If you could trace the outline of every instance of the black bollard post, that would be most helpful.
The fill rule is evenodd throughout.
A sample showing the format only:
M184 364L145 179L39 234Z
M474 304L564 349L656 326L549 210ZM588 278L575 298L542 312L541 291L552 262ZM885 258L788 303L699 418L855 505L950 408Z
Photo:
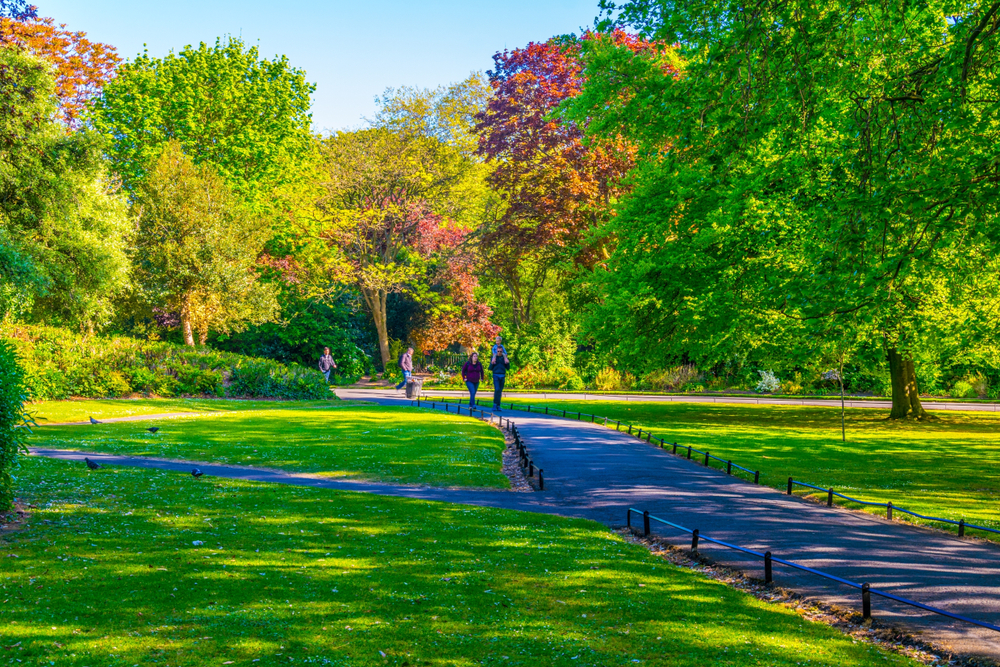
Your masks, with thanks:
M764 565L765 583L770 585L773 581L772 570L772 555L770 551L766 551L764 555Z
M648 444L649 443L651 442L651 432L647 432L647 436L646 440Z
M538 476L539 490L544 490L544 486L543 471L540 467L538 470Z
M893 506L891 501L887 503L887 519L891 521L893 517L892 510L893 512Z
M699 535L699 529L694 529L692 533L692 544L691 551L698 551Z
M965 518L961 519L958 525L958 536L960 537L964 537L965 527L965 523L964 519Z
M687 458L689 461L692 457L692 446L688 446Z
M755 484L759 484L760 471L755 471L755 475L754 482Z
M862 614L864 619L868 619L871 618L870 584L866 583L862 583Z
M675 456L677 452L678 443L676 442L673 443L672 452Z
M710 456L708 451L705 452L704 464L707 468L709 465L709 460Z
M629 425L628 430L628 434L631 435L632 435L632 425Z
M787 488L787 495L792 495L793 480L792 477L788 477Z
M627 511L627 528L631 530L631 519L632 511L630 507Z
M533 460L529 460L529 465L528 463L529 471L528 476L533 478L534 474L534 467Z
M834 492L833 488L828 489L828 493L827 506L832 508L833 504L833 496Z
M644 537L648 537L650 534L650 527L649 512L644 510L643 515L643 525Z
M728 462L727 460L727 474L730 475L732 474L732 463L730 459Z

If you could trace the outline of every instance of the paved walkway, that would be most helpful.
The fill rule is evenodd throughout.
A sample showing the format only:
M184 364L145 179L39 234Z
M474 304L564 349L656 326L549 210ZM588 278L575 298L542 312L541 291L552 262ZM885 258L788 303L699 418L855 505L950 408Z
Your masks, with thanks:
M904 597L1000 626L1000 547L858 513L818 505L708 469L601 426L509 410L503 414L516 422L536 464L545 470L545 491L532 494L371 484L298 475L277 471L197 463L209 475L516 509L593 519L610 526L624 526L627 507L634 507L725 541L763 551ZM956 652L977 654L1000 660L1000 633L962 624L872 596L873 616L903 623L923 636ZM854 609L860 608L859 592L810 575L775 567L775 583ZM762 578L761 562L703 542L701 553ZM190 471L192 463L89 454L90 458L107 463ZM410 404L401 395L367 390L337 390L341 397L387 404ZM654 526L654 532L689 547L690 537ZM37 455L79 459L84 453L35 449Z

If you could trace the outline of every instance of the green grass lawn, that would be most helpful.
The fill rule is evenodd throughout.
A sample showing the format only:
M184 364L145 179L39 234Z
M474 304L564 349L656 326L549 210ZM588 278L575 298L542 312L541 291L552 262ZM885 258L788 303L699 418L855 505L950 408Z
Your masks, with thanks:
M290 403L272 404L215 415L190 416L78 426L43 426L35 429L29 445L36 446L272 468L335 477L442 486L509 488L509 481L502 471L503 436L496 429L476 419L411 408L384 407L358 403L328 402L315 405ZM161 427L155 435L145 430L153 425Z
M23 500L36 506L21 530L0 535L0 664L103 666L136 665L430 665L621 666L643 664L701 667L719 665L916 665L726 586L670 564L593 523L532 514L331 491L204 478L150 470L112 468L89 473L81 464L28 458L17 473Z
M934 411L935 419L920 423L888 421L886 409L847 409L847 443L841 442L840 409L795 406L713 405L698 403L677 403L582 401L546 401L535 404L605 416L652 431L655 436L693 446L761 473L761 483L785 490L788 476L864 500L886 502L923 514L957 520L963 519L1000 530L1000 488L997 484L997 471L1000 467L1000 414L986 413ZM971 530L968 534L985 537L989 534ZM515 407L526 402L514 400ZM894 518L906 518L897 512Z
M200 413L268 409L299 409L305 407L328 407L332 401L293 401L181 398L172 399L150 398L134 399L96 399L49 401L32 404L27 407L39 424L88 421L90 415L99 420L112 418L174 413Z

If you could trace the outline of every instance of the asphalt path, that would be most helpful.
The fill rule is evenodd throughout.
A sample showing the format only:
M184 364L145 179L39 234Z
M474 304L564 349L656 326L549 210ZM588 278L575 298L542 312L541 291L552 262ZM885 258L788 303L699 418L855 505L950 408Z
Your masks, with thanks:
M627 508L633 507L720 540L779 557L918 602L1000 626L1000 546L842 509L825 507L709 469L626 435L595 424L506 410L502 414L516 423L536 466L544 468L545 490L534 494L489 490L445 489L347 481L254 468L34 448L32 454L74 460L87 456L102 463L189 472L196 464L206 475L505 508L591 519L615 528L625 524ZM872 596L873 616L903 626L940 646L961 654L981 655L1000 661L1000 634ZM812 575L774 565L774 583L847 608L860 609L860 592ZM753 576L764 577L760 560L701 541L700 552L718 562L739 568ZM386 405L410 405L410 401L390 391L337 390L341 398L367 400ZM653 524L653 532L681 546L690 547L690 535Z

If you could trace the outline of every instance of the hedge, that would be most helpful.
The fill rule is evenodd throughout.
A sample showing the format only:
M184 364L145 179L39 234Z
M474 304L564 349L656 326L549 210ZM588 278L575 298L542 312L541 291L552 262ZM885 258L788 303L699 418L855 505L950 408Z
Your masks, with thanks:
M124 397L140 394L167 397L187 395L194 396L300 399L327 399L332 397L327 381L318 370L204 348L196 348L124 337L107 337L77 334L65 329L38 326L0 325L0 337L13 344L24 368L26 388L32 400L62 399L72 397L99 398Z
M24 444L30 422L24 411L24 405L27 399L24 383L24 372L17 360L13 346L6 341L0 340L0 513L9 510L13 504L13 484L12 471L16 464L17 456L25 451Z

